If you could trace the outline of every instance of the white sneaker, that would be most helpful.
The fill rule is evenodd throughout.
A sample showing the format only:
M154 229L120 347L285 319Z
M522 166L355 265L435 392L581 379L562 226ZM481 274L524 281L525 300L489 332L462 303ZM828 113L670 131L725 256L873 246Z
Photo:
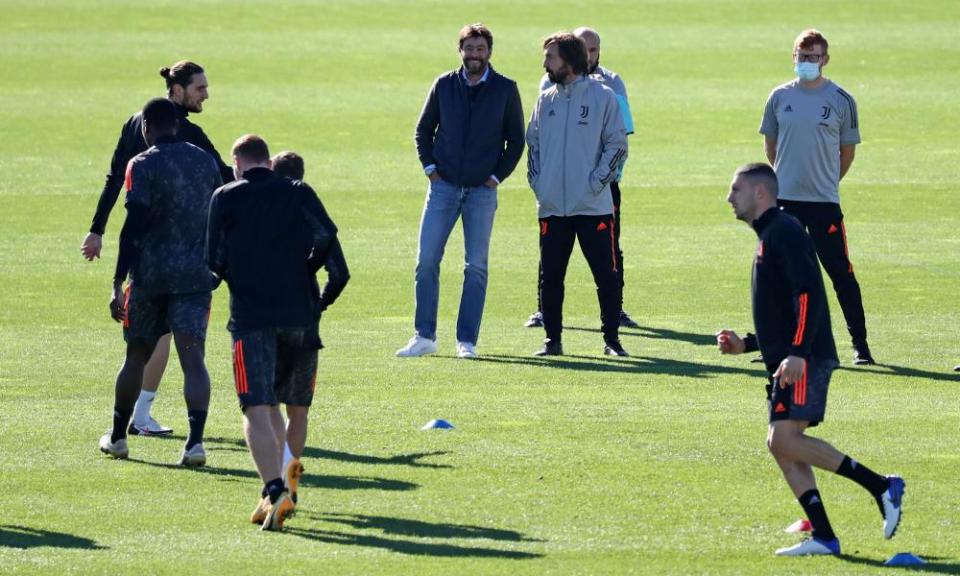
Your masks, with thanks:
M406 346L396 351L396 357L417 357L429 354L434 354L437 350L436 340L432 340L415 335L411 338Z
M99 449L102 453L107 454L116 459L127 459L129 454L126 438L119 439L115 442L111 442L111 432L107 431L100 439L99 444Z
M130 423L128 430L128 435L159 436L173 434L173 429L159 424L153 417L149 417L147 421L142 423L138 423L134 421Z
M179 464L183 466L192 467L203 467L206 463L206 454L202 443L198 443L188 450L184 449Z
M458 342L456 348L457 356L460 358L476 358L477 356L475 345L471 343L467 342Z
M813 538L809 538L793 546L777 549L774 555L781 556L798 556L821 555L835 555L840 554L840 544L838 539L827 541L820 540Z

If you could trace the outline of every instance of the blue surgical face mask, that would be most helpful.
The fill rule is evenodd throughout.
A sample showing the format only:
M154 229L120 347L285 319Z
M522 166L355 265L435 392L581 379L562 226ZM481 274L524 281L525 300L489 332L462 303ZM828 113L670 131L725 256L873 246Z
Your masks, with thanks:
M795 71L799 79L808 82L816 80L820 75L820 67L819 63L807 62L798 62L795 66Z

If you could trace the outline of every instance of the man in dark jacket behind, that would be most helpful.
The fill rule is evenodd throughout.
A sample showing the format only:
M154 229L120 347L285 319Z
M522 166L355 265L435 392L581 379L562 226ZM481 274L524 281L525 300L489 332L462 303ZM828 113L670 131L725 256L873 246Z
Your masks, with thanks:
M177 139L198 147L210 154L216 163L223 182L233 181L232 168L225 165L217 151L202 129L188 119L190 113L198 114L202 112L204 101L208 99L208 82L203 66L185 59L170 66L161 68L159 73L166 83L167 97L176 107L178 116ZM100 196L90 228L81 245L81 253L88 262L100 257L102 242L110 213L115 205L124 182L125 172L130 160L148 148L143 132L143 114L139 111L128 119L122 128ZM141 390L129 428L129 433L135 435L154 436L172 434L173 429L160 424L152 418L150 411L169 358L170 334L166 334L157 342L152 355L145 368Z
M457 355L462 358L474 358L486 295L488 250L497 203L497 188L514 170L522 154L524 143L523 115L519 93L515 82L495 72L489 64L493 43L492 33L480 23L462 27L459 36L459 50L463 64L460 68L438 77L431 88L417 125L415 137L419 159L430 182L420 227L415 284L415 333L406 346L395 352L400 358L436 353L436 321L439 296L439 270L446 242L456 222L462 215L465 247L464 281L457 326Z

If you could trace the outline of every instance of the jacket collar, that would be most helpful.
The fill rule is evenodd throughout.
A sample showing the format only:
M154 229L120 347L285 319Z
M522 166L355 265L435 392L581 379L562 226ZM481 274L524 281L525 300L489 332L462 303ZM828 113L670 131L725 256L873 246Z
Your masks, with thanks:
M248 181L253 182L264 180L273 176L274 172L268 168L260 167L255 167L245 171L242 175L242 178Z
M587 81L587 75L580 75L578 78L569 84L557 84L558 91L564 94L571 94L576 91L585 86Z
M755 230L758 236L761 235L764 229L769 226L772 221L777 217L780 211L778 207L774 206L765 211L761 216L752 222L752 226Z
M189 111L182 105L177 103L170 100L176 108L178 113L178 117L182 119L188 117Z
M488 62L487 66L483 74L478 82L473 86L478 86L488 81L491 74L492 69L492 65ZM465 67L461 65L459 74L461 79L466 86L470 86L465 68Z

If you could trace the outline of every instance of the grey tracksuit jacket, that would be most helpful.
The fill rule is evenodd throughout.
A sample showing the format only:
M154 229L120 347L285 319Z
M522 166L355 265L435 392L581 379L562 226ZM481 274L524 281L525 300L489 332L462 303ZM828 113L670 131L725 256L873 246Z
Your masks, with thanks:
M541 93L534 108L526 135L528 150L528 181L536 196L538 204L538 217L613 214L613 205L609 184L617 177L617 168L627 155L627 141L625 127L617 99L613 91L600 82L584 76L567 85L556 85Z

